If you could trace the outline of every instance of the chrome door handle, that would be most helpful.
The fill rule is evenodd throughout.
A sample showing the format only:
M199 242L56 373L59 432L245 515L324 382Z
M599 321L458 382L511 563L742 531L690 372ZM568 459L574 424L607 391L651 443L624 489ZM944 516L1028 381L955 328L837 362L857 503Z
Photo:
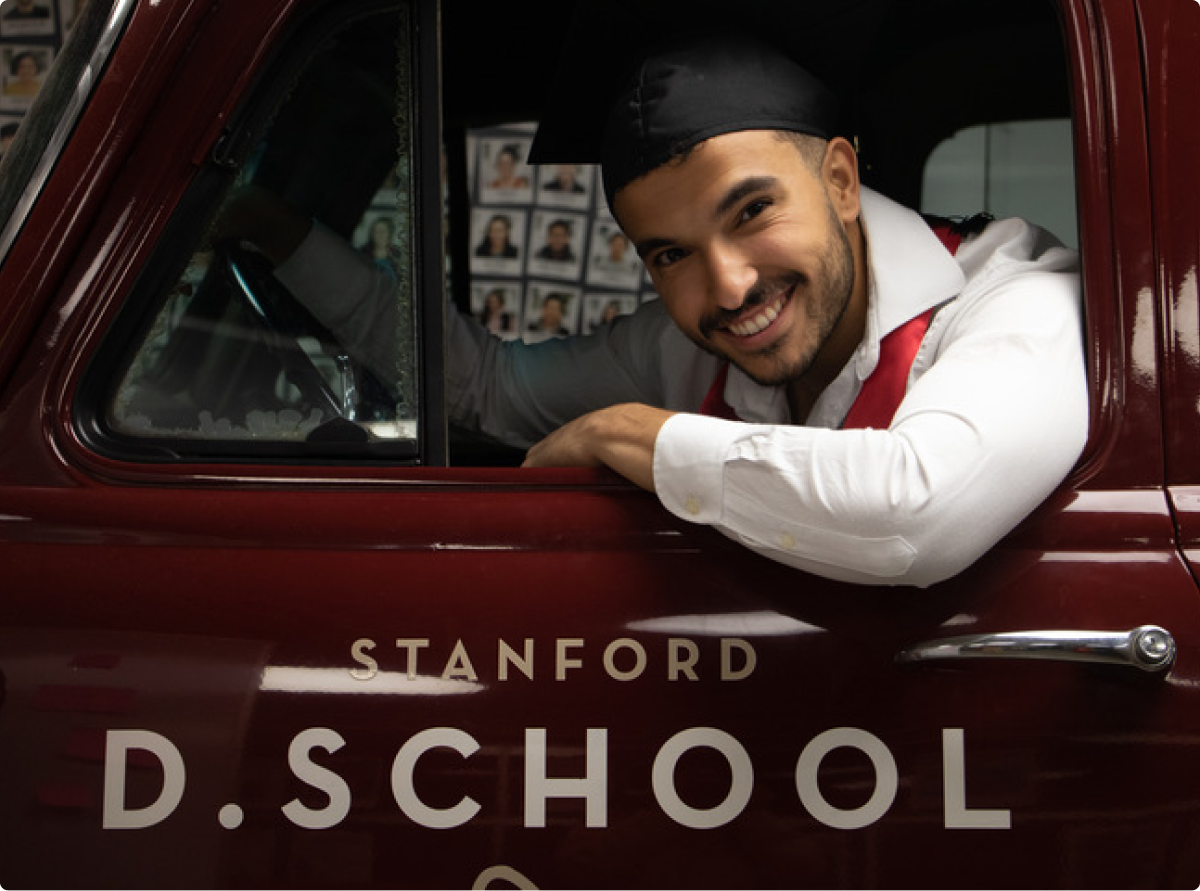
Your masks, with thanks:
M1166 629L1152 625L1144 625L1125 632L1110 632L1059 630L999 633L953 637L925 642L899 652L895 659L901 663L911 663L961 659L990 658L1034 659L1124 665L1152 673L1167 672L1176 657L1176 645L1173 637Z

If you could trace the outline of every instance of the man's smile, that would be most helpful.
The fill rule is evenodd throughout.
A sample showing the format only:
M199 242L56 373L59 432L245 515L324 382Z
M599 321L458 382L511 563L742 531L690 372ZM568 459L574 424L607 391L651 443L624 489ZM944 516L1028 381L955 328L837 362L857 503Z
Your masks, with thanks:
M746 316L724 326L725 330L734 335L741 338L751 337L767 329L778 317L794 292L795 284L790 287L779 291L761 306Z

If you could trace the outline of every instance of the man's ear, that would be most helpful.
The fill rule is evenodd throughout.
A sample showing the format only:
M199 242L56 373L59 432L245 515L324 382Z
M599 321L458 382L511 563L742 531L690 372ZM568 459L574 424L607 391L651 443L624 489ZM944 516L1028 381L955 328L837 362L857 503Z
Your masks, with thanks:
M822 176L831 201L840 219L846 224L857 220L860 212L860 184L857 154L850 142L841 137L835 137L828 142L822 166Z

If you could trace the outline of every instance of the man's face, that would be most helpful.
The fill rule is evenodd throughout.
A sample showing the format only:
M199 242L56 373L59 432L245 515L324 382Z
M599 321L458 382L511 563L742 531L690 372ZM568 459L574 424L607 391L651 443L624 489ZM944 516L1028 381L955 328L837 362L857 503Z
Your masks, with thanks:
M844 227L858 215L857 171L850 192L842 191L840 179L811 171L795 146L769 131L746 131L713 137L680 162L665 165L623 188L614 199L616 215L645 262L664 305L679 328L705 350L731 361L759 383L775 386L795 381L808 370L844 314L856 286L855 258Z
M568 230L564 227L555 223L549 227L547 234L547 244L554 250L561 251L568 246L570 238Z

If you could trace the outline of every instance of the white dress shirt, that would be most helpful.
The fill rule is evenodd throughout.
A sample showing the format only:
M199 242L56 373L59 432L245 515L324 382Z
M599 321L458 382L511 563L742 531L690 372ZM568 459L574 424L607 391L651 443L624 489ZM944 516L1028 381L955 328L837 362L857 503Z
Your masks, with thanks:
M741 422L696 415L719 365L677 330L657 300L591 336L530 345L497 340L479 326L451 312L448 329L447 390L451 417L515 445L528 446L577 416L600 407L633 400L681 412L669 419L656 440L653 481L665 507L685 520L707 524L770 558L833 579L870 584L931 584L960 572L990 548L1054 490L1076 462L1086 439L1088 406L1077 256L1038 228L1017 219L995 221L951 256L919 215L865 189L861 209L871 271L866 335L850 361L814 405L804 427L791 423L785 391L758 385L731 367L724 395ZM838 430L878 357L881 338L931 307L938 307L911 369L906 394L888 430Z

